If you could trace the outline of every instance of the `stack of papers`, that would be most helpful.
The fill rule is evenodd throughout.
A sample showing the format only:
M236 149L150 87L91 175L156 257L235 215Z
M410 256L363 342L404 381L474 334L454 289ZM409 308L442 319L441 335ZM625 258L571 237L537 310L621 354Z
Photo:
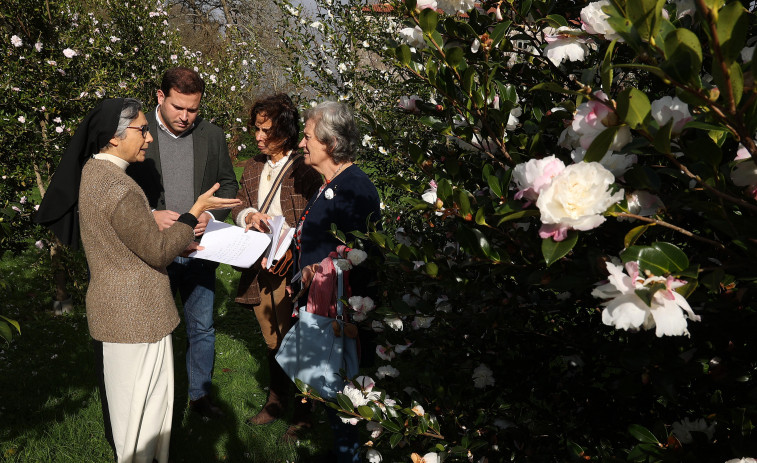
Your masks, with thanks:
M282 257L291 244L294 229L287 227L283 216L275 216L269 222L270 233L262 233L255 230L250 230L245 232L244 228L214 220L210 221L199 244L205 249L191 253L188 257L199 258L243 268L249 268L264 254L267 258L267 268L271 267L275 261ZM279 238L273 241L274 236Z

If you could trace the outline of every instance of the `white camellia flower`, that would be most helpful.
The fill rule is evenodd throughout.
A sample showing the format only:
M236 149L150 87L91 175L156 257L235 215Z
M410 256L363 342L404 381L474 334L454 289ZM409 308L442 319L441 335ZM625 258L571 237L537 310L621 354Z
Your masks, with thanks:
M673 289L682 286L686 283L671 277L666 278L655 276L644 279L639 273L638 262L630 262L626 264L626 274L621 266L607 261L606 266L609 273L608 282L592 290L592 296L608 300L602 303L605 307L602 313L603 323L618 329L632 330L656 328L656 337L688 335L687 320L700 321L701 317L695 314L684 297ZM666 289L655 292L650 307L637 295L635 291L657 283L665 284Z
M403 329L403 323L401 319L397 317L388 317L384 319L384 323L391 328L396 331L399 331Z
M400 40L410 46L420 50L426 47L426 43L423 36L423 30L418 26L412 27L403 28L399 32L400 36Z
M473 373L472 378L474 382L474 387L482 389L488 386L493 386L495 382L493 375L493 371L489 367L482 363L474 369Z
M660 210L666 208L659 197L645 190L637 190L627 195L626 196L629 212L633 214L648 217L655 215Z
M40 42L36 42L34 47L37 52L41 52L43 47L43 44ZM743 57L743 54L742 55Z
M524 113L520 107L514 107L510 112L508 117L508 121L506 125L506 130L514 130L517 126L519 122L518 118Z
M672 135L679 135L682 131L685 124L693 119L689 111L688 105L677 97L666 96L651 102L651 114L660 127L664 126L671 120L673 120Z
M416 3L416 9L420 11L421 10L429 8L436 10L438 5L437 0L418 0Z
M544 49L545 56L557 67L565 60L572 61L583 61L589 50L586 38L580 36L582 30L565 27L561 27L556 30L549 30L545 35L545 40L548 44Z
M746 457L748 458L738 458L729 460L724 463L757 463L757 459Z
M615 177L619 178L635 164L636 164L638 159L636 155L613 154L612 151L608 151L599 162L599 163L612 172ZM571 159L576 163L583 161L586 153L586 149L578 147L571 152Z
M512 179L518 190L514 198L517 200L523 198L529 201L536 201L541 191L549 185L554 177L565 169L564 163L553 155L540 159L531 159L525 163L517 164L513 171Z
M685 418L681 421L677 421L672 424L672 432L681 443L686 444L693 443L694 439L690 432L700 432L706 435L709 441L713 438L715 430L715 422L708 425L706 421L702 418L691 421L689 418Z
M383 431L383 426L379 423L372 421L370 421L366 423L366 428L371 434L371 439L375 439L380 436Z
M20 116L17 118L18 122L22 123L22 124L26 122L26 120L24 116Z
M596 137L602 132L610 126L616 125L618 121L615 112L611 109L611 105L602 102L609 100L603 92L599 91L594 94L597 99L602 101L591 100L578 106L572 122L572 129L579 137L580 146L585 149L589 148ZM618 131L609 149L613 151L617 151L631 141L631 136L630 129L626 126L622 126Z
M380 379L387 377L395 377L399 376L400 372L395 368L389 365L385 365L387 366L382 366L377 369L376 376Z
M740 144L734 161L738 161L733 167L730 174L731 179L736 186L742 187L746 187L750 196L757 198L757 165L746 148Z
M364 262L367 257L367 253L365 251L358 249L351 249L347 254L347 259L355 266L359 265Z
M753 58L755 49L757 46L753 46L749 47L745 47L741 50L740 54L741 60L745 63L751 62Z
M381 463L383 460L381 453L376 450L371 448L367 450L365 456L365 460L369 463ZM373 423L374 422L369 422L369 424Z
M481 43L479 39L477 38L476 38L471 45L470 49L473 54L477 53L480 48Z
M436 181L432 180L429 182L430 188L426 190L421 196L424 201L430 204L436 204L437 200L437 186Z
M582 9L580 15L582 23L582 28L588 33L594 35L602 35L606 39L611 41L616 39L620 42L624 41L619 34L617 34L608 22L610 16L602 10L602 7L610 6L610 0L602 0L591 3Z
M13 35L11 38L11 44L15 47L17 48L22 46L24 44L23 43L22 39L18 36L17 35Z
M441 463L441 460L437 452L430 452L421 457L418 453L411 453L411 458L413 463Z
M605 220L602 214L612 205L623 199L623 189L611 194L610 187L615 179L612 173L600 164L595 162L588 163L583 162L568 166L554 177L549 185L541 191L536 203L541 215L542 227L539 232L540 237L545 239L551 236L555 241L560 241L566 238L568 229L585 231L595 228L602 224Z
M426 329L430 327L432 322L435 317L431 316L415 316L411 324L414 330L422 329Z
M78 55L78 53L74 50L70 48L65 48L62 53L67 58L72 58Z

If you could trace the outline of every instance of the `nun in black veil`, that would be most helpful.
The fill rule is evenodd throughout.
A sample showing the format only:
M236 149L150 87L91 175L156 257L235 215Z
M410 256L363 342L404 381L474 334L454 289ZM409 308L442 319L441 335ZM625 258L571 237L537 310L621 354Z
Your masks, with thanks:
M144 161L146 149L153 140L140 101L128 98L105 100L89 113L77 129L53 177L35 220L49 227L64 244L77 247L80 234L91 274L85 303L90 336L101 345L101 368L107 406L105 419L109 419L118 462L167 462L172 418L174 392L173 359L171 334L179 320L165 267L194 241L194 227L200 214L207 210L237 206L238 200L213 197L218 184L200 196L189 212L182 214L174 225L161 231L156 224L143 191L124 171L130 163Z

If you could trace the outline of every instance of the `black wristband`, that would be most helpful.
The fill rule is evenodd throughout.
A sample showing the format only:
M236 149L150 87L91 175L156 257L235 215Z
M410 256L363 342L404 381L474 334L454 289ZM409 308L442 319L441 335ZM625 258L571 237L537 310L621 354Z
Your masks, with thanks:
M177 220L177 222L180 222L188 225L193 228L198 224L198 220L195 216L188 212L181 215L180 216Z

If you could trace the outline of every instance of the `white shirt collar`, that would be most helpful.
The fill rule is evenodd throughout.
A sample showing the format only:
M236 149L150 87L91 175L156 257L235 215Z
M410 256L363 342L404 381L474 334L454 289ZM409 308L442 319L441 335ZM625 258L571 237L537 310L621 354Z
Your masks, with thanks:
M93 159L104 160L109 161L116 165L120 168L125 171L130 164L130 163L121 158L111 154L105 153L98 153L93 155Z
M161 119L159 112L160 105L158 105L155 110L155 115L158 126L161 130L171 136L172 138L177 139L190 133L193 128L197 125L194 123L183 132L181 134L177 135L170 131L167 126L164 125Z

